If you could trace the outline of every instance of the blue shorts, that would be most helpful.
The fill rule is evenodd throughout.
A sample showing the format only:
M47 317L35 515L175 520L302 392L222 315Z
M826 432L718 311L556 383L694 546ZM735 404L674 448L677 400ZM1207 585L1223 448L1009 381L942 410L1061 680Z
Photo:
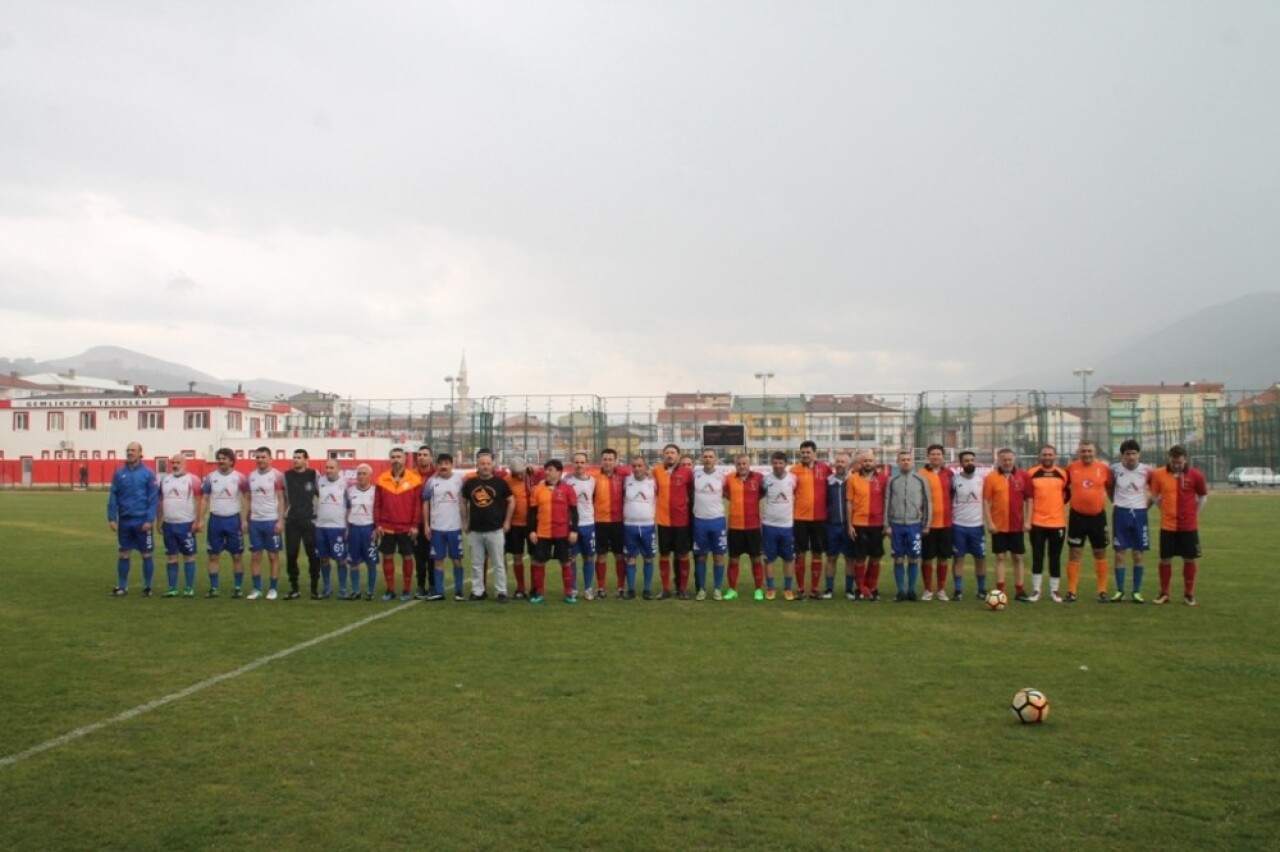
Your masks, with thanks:
M970 555L976 559L985 559L986 552L984 527L978 526L972 527L962 526L953 526L953 554L955 558L960 559Z
M1116 551L1131 550L1144 552L1150 549L1148 518L1148 510L1116 507L1113 514L1113 545Z
M826 523L826 532L827 556L834 558L843 555L847 560L856 558L854 543L850 537L846 526L838 523Z
M431 548L436 559L450 558L456 560L461 560L463 556L462 536L460 530L441 531L432 529Z
M371 567L377 566L379 559L378 549L373 540L375 528L373 524L368 525L352 525L348 527L346 535L346 557L348 564L353 565L363 562Z
M890 534L892 554L895 559L902 558L919 559L922 549L922 524L905 524L903 525L890 525Z
M314 546L317 559L326 559L331 558L341 561L346 558L346 548L344 540L344 532L343 528L317 527L315 531Z
M226 516L210 515L206 532L207 546L207 552L211 555L215 555L225 552L235 555L241 554L244 549L241 521L239 514Z
M765 564L771 563L779 557L786 561L794 561L795 555L793 528L762 525L762 547Z
M642 526L624 525L624 555L628 558L633 558L639 555L651 560L655 556L656 534L655 527L651 525Z
M710 553L716 555L724 555L727 551L727 523L725 518L700 519L695 517L693 521L692 536L693 534L692 549L695 554Z
M194 557L196 553L196 543L192 532L193 522L176 523L164 522L162 526L162 531L165 553L171 556L180 554L187 557Z
M153 535L151 531L143 531L142 526L148 521L140 520L122 520L117 521L117 534L120 553L136 550L144 554L153 553Z
M585 557L594 557L596 553L596 544L595 527L593 523L592 525L580 526L578 530L578 537L576 543L572 546L571 553L575 555L581 555Z
M281 536L275 532L276 521L266 520L250 520L249 525L249 550L253 552L266 551L270 553L280 552L281 548Z

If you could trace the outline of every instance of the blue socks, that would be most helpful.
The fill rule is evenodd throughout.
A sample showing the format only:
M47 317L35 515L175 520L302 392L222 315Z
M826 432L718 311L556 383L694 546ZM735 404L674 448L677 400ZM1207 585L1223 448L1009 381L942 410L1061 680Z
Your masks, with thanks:
M142 562L144 588L148 588L152 587L155 570L154 558L150 555L144 555Z
M1126 575L1126 568L1121 564L1117 558L1117 563L1114 569L1115 585L1117 591L1123 592ZM1135 580L1136 578L1136 571L1135 573Z
M646 559L643 564L643 585L645 591L649 591L651 587L654 573L654 564L652 559Z
M376 588L376 584L378 571L376 564L367 565L367 587L366 591L368 594L372 594Z
M980 574L976 576L978 595L985 596L987 591L986 584L986 574Z
M350 590L352 595L360 595L360 582L361 574L359 566L355 565L350 566Z
M323 591L326 595L330 594L332 590L331 579L332 575L330 562L326 558L321 567L321 573L323 584Z
M462 566L455 563L452 573L454 581L455 595L461 596L464 592L463 586L464 580L464 570Z
M432 590L434 595L443 595L444 572L442 567L432 569Z
M846 593L852 593L854 590L854 576L846 574L845 579L845 587Z
M725 577L725 566L721 564L715 564L713 569L714 585L715 589L720 589L722 587Z
M339 562L337 566L338 589L340 593L346 591L348 583L348 566L343 562ZM327 578L326 580L326 589L327 587Z
M269 581L269 588L272 590L277 590L278 586L278 578L272 577Z
M166 570L168 585L169 589L174 589L177 587L178 577L178 565L175 563L166 563Z
M209 575L210 588L214 590L219 589L220 581L220 576L218 572L211 572Z
M262 589L262 578L260 574L252 576L252 584L254 589L260 592Z
M908 579L909 587L907 591L914 592L919 574L919 564L913 561L908 563Z
M705 555L697 558L695 565L695 590L703 590L706 586L706 560Z
M244 575L242 570L240 571L234 571L234 588L238 589L242 588Z
M906 584L906 576L903 564L899 562L895 562L893 568L894 572L895 584L897 591L906 592L905 582Z
M1132 592L1140 592L1143 580L1144 566L1140 564L1133 567L1133 583Z
M788 591L792 590L794 581L792 577L784 577L784 591Z
M127 590L131 561L129 557L118 558L117 569L118 578L117 587Z
M183 570L185 586L188 590L194 588L196 573L196 563L193 559L184 563L184 570Z
M595 582L595 572L594 555L583 556L583 565L582 569L584 580L584 588L594 588Z
M625 573L627 586L627 590L633 592L635 591L636 579L636 568L634 563L627 563L625 567Z

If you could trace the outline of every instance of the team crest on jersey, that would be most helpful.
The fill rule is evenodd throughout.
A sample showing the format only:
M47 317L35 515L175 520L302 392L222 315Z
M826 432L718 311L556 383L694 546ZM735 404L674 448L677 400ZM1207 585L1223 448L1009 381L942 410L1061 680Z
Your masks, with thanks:
M487 487L481 487L474 490L472 499L479 508L486 508L493 504L493 495Z

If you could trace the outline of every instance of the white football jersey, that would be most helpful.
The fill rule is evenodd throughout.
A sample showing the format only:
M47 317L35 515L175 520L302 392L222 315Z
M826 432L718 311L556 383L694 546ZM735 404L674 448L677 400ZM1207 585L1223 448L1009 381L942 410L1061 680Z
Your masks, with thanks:
M461 512L461 490L465 479L460 472L453 471L448 478L436 475L428 479L423 495L424 502L430 502L430 529L441 532L460 531L462 527Z
M656 480L650 477L638 481L633 475L625 479L624 492L623 519L625 524L636 526L651 526L655 524L656 514Z
M1125 467L1123 463L1119 462L1110 465L1115 485L1113 503L1115 507L1130 509L1147 509L1149 504L1148 491L1152 473L1152 466L1141 462L1132 470Z
M795 476L789 472L779 478L771 471L764 475L761 488L764 499L764 506L761 517L762 525L789 528L794 526L794 514L795 492L797 482Z
M282 473L272 468L264 473L256 469L250 473L248 478L250 501L250 509L249 520L254 521L275 521L279 519L284 482Z
M725 517L724 491L727 473L718 467L708 473L703 466L698 466L694 472L694 488L693 517L700 519L717 519Z
M160 497L163 521L170 523L186 523L195 521L195 505L196 497L202 487L199 479L193 474L188 473L180 475L168 474L162 478L160 488Z
M568 476L563 479L576 491L578 502L579 526L591 526L595 525L594 510L594 498L596 487L596 478L588 474L585 479L580 479L573 475Z
M241 495L247 491L248 485L244 475L234 469L225 475L216 470L205 477L203 491L209 498L209 507L212 515L221 517L238 516L241 511Z
M350 485L346 490L347 514L347 524L354 526L369 526L373 524L374 502L377 488L372 485L362 490L356 485Z
M952 480L952 493L953 525L968 527L984 527L983 489L987 471L976 469L972 477L968 477L961 472L956 472Z
M319 528L341 529L345 526L347 510L346 502L347 482L340 476L335 480L330 480L325 476L320 476L317 483L317 496L315 526Z

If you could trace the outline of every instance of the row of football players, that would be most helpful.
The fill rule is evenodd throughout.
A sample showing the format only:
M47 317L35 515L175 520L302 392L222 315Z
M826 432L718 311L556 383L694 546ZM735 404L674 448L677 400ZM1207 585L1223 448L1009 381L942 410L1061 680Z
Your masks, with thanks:
M930 446L927 465L915 471L910 452L900 453L893 471L882 470L871 452L835 454L833 467L817 460L814 442L805 441L796 464L777 452L767 473L755 472L744 455L726 472L711 449L703 452L700 465L671 444L652 468L643 456L619 466L617 452L606 450L593 470L585 453L575 454L569 474L557 460L536 471L515 458L507 471L496 472L490 452L480 452L474 474L455 472L452 458L420 447L415 468L406 467L404 451L392 450L390 467L375 480L365 465L350 485L332 460L321 476L309 468L305 452L295 453L295 468L282 476L271 468L269 449L258 450L258 468L245 478L234 470L230 451L218 452L218 469L202 483L183 471L180 457L157 491L170 568L170 595L193 594L195 540L202 496L207 497L211 596L218 595L219 555L230 552L236 579L233 596L242 594L241 534L249 534L254 600L261 595L261 553L267 553L272 574L267 599L277 597L281 530L294 533L289 549L290 598L298 597L296 561L299 543L308 551L314 599L332 596L330 560L336 562L339 598L359 599L361 566L369 578L362 597L371 599L381 553L387 600L410 598L411 577L418 576L417 598L443 600L443 564L453 562L455 599L487 599L489 568L510 560L518 598L544 600L546 563L560 562L566 602L578 602L576 561L581 560L584 599L607 596L607 556L613 555L619 598L635 597L640 568L645 598L688 597L691 558L695 598L735 599L740 558L750 558L757 600L776 596L775 576L764 568L781 559L784 599L832 598L838 559L844 558L846 597L878 601L880 563L890 540L897 600L916 601L916 582L923 567L923 599L947 600L946 575L952 574L952 599L962 599L962 560L973 557L979 598L986 592L986 532L991 533L998 588L1004 590L1006 555L1014 570L1017 601L1040 600L1044 563L1049 564L1051 600L1075 601L1083 545L1092 545L1100 602L1124 600L1125 565L1116 559L1117 593L1107 596L1105 494L1113 498L1117 552L1131 552L1134 571L1131 599L1141 603L1142 557L1148 546L1146 512L1152 501L1161 507L1161 602L1167 602L1172 557L1184 559L1185 601L1191 604L1199 549L1196 519L1206 495L1203 479L1176 446L1160 471L1140 463L1137 442L1127 441L1115 466L1102 463L1088 440L1065 470L1056 464L1056 449L1046 445L1031 471L1017 470L1012 451L1000 450L994 471L980 471L973 452L960 453L958 471L945 465L942 446ZM463 593L462 534L467 534L472 550L471 591ZM1032 592L1023 585L1026 533L1032 545ZM496 600L507 600L506 569L491 576ZM1070 545L1067 590L1059 589L1063 541ZM127 594L127 551L121 534L124 579L112 594ZM186 586L177 591L177 558L186 557ZM396 595L395 555L401 555L402 590ZM151 587L144 550L144 595ZM653 590L655 556L662 586ZM534 562L526 585L527 554Z

